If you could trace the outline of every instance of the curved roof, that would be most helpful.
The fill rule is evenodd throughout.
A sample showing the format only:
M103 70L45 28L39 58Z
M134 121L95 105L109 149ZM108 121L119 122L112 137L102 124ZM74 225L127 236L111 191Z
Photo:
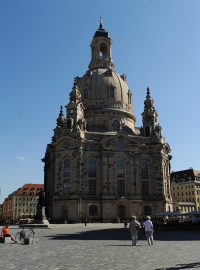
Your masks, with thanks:
M100 68L96 69L87 71L85 75L81 78L80 78L78 83L82 98L82 101L87 110L90 106L88 105L93 104L93 109L96 103L97 106L100 104L104 107L108 108L116 108L116 104L120 109L123 109L132 114L132 106L130 103L130 91L128 86L126 82L125 76L121 76L112 69Z

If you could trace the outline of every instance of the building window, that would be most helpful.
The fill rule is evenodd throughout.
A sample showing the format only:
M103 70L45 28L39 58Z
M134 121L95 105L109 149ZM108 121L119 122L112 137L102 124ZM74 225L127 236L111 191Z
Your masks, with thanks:
M63 191L64 195L68 195L70 192L70 179L65 179L64 182L63 187Z
M72 141L66 140L63 142L63 148L66 149L72 149L73 147L72 143L70 142ZM70 119L69 118L69 120L70 120Z
M65 177L70 177L70 161L71 160L68 159L64 160L64 164L63 175Z
M142 184L142 195L145 196L149 196L149 182L145 181L143 181Z
M131 104L132 95L129 89L128 94L128 103Z
M88 151L97 151L97 146L95 145L89 145L88 147Z
M146 161L143 161L141 167L141 175L142 179L148 179L149 177L148 169L148 165Z
M95 205L93 205L89 207L89 215L92 216L96 216L97 214L97 206Z
M117 192L119 196L121 196L125 195L125 183L124 179L118 179L117 182Z
M115 97L115 93L113 92L115 92L115 88L112 86L110 86L109 89L109 95L112 99L113 98Z
M92 160L94 159L90 160L89 159L88 170L88 176L91 177L96 177L96 160Z
M123 160L119 160L116 162L117 176L119 178L124 178L125 176L125 165Z
M124 195L125 195L125 164L123 160L118 160L116 164L117 181L117 194L121 196Z

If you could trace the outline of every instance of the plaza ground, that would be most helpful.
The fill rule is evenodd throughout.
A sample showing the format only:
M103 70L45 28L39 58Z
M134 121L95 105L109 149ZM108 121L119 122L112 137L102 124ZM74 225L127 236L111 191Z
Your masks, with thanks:
M86 226L83 224L74 224L50 225L50 229L36 229L37 236L39 237L39 243L35 245L0 244L0 270L10 270L14 269L21 270L98 270L128 270L132 269L139 270L160 270L191 269L200 269L200 231L172 231L164 230L155 232L155 244L152 246L148 246L143 232L140 232L138 246L132 246L128 229L124 229L122 224L100 224L90 223ZM16 226L11 226L10 231L14 236L20 229Z

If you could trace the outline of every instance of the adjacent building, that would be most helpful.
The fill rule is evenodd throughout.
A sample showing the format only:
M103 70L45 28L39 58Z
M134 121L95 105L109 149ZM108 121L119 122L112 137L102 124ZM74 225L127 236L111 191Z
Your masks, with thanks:
M65 221L78 222L85 217L94 220L118 221L128 218L134 214L141 218L148 214L155 217L157 212L173 210L170 185L170 148L162 134L162 129L158 122L158 115L148 87L146 94L142 116L142 126L137 128L133 105L132 92L129 88L125 74L119 75L115 70L111 54L111 48L112 40L100 21L99 29L94 34L91 44L91 60L87 70L82 77L76 77L70 95L69 103L65 106L66 112L61 107L52 139L46 150L45 156L43 160L44 164L45 178L44 183L45 187L48 218L56 222Z
M36 215L37 205L40 191L43 189L43 184L26 184L11 194L4 200L3 205L3 214L2 212L3 219L8 221L13 222L17 221L21 219L34 219L35 215Z
M171 188L174 205L174 210L177 211L183 212L200 211L200 171L189 168L191 169L174 172L171 173Z
M2 203L1 205L0 203L0 224L2 220L3 207Z

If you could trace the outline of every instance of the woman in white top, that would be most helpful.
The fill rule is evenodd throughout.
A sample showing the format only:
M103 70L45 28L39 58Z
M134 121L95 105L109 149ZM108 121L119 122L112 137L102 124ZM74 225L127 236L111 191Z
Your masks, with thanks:
M153 245L154 241L153 240L153 232L154 232L153 228L153 224L151 220L151 218L152 217L148 216L145 218L148 219L144 222L143 226L144 225L146 237L149 245Z

